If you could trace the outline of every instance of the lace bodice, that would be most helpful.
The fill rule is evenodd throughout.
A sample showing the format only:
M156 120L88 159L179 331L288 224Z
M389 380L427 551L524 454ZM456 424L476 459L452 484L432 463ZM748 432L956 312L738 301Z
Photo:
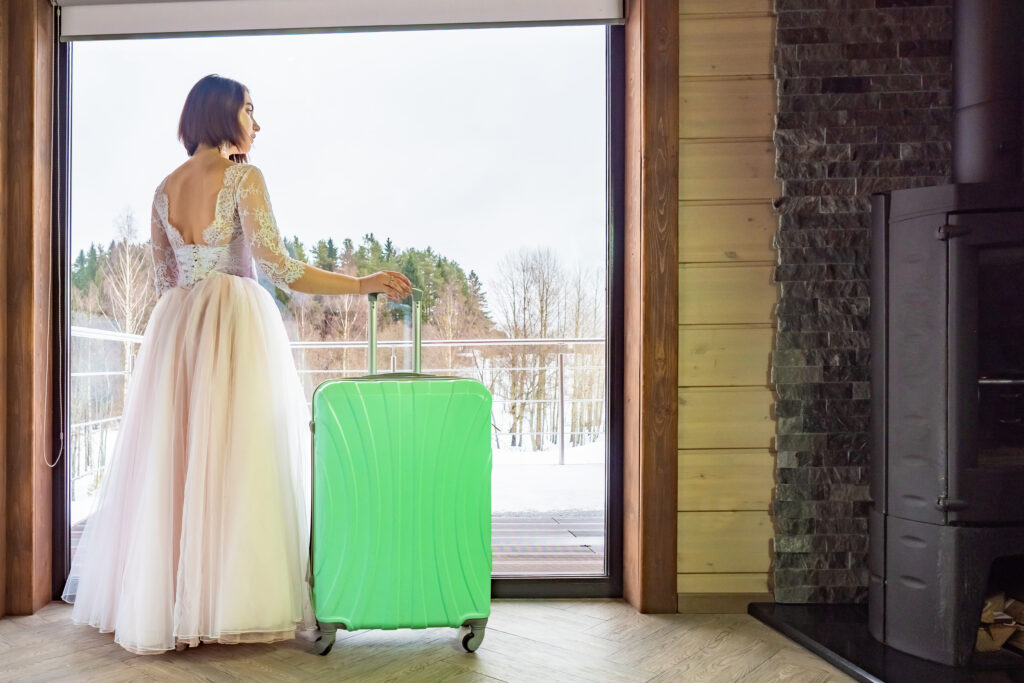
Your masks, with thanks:
M255 278L253 263L277 286L286 288L306 272L308 265L290 257L281 239L272 210L264 178L259 168L250 164L235 164L225 169L223 185L217 195L214 221L202 232L203 244L186 244L181 233L168 219L168 197L164 190L167 177L156 188L153 200L151 221L155 286L159 296L172 287L190 287L214 271L251 278Z

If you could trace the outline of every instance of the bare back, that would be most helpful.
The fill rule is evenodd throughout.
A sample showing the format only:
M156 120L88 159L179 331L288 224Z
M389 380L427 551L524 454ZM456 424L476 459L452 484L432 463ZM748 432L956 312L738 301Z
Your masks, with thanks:
M167 177L163 189L168 201L168 222L178 230L186 244L204 244L203 233L215 220L218 195L224 187L224 173L235 163L222 159L216 159L200 162L191 158L176 169Z
M303 275L311 266L292 257L280 236L273 213L264 177L257 167L247 163L235 164L227 160L200 161L191 158L162 180L154 192L151 222L151 235L157 294L179 286L188 288L215 272L255 279L253 264L275 285L286 287Z

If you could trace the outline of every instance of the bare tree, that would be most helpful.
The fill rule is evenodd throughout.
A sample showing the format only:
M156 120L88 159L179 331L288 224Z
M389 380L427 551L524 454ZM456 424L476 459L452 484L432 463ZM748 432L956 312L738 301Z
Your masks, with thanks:
M104 286L112 318L116 321L122 333L134 335L142 332L155 299L155 293L150 283L150 258L146 248L136 242L137 231L133 211L128 207L115 221L116 238L114 246L104 264ZM127 340L123 343L124 355L124 368L127 376L131 373L134 343ZM127 381L123 390L127 393Z
M603 431L604 367L604 347L587 345L575 349L571 356L572 364L569 384L574 401L570 404L569 419L570 444L579 445L594 441ZM603 279L596 270L577 268L566 291L566 309L564 335L576 338L601 337L604 332L604 296Z
M365 298L360 296L343 296L335 298L337 314L337 328L339 339L347 341L352 341L366 337L367 313L367 304ZM351 254L351 246L346 244L346 249L341 256L339 270L344 274L354 277L358 275L357 268ZM349 363L349 348L341 349L342 362L341 366L343 371L347 371Z
M556 254L548 248L532 249L522 248L505 256L499 266L499 281L495 293L499 329L511 338L548 338L561 333L565 277ZM532 350L522 347L511 347L507 357L509 368L507 381L513 445L523 445L523 436L530 435L533 449L540 450L543 445L543 436L554 423L557 407L549 404L553 389L548 369L552 356L551 348L541 345Z
M446 283L442 287L432 313L432 322L440 338L450 340L462 338L470 331L472 323L471 314L467 300L460 287L453 283ZM450 345L447 348L447 368L455 368L455 347Z

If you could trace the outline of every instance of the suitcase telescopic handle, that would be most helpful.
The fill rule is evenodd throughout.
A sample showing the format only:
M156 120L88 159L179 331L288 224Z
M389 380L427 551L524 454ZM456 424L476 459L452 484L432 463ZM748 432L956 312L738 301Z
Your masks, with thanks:
M422 290L418 288L412 288L410 296L411 302L410 310L413 324L413 372L417 374L421 373L421 318ZM377 348L377 298L380 292L368 294L369 308L368 322L369 350L369 374L376 374L377 370L376 354Z

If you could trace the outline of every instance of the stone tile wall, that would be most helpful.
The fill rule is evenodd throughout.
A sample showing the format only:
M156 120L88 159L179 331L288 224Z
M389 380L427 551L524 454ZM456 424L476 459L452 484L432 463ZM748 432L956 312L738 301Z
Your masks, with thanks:
M781 284L771 376L777 400L777 467L773 511L775 530L773 576L775 597L778 602L858 602L866 599L869 495L869 249L870 195L879 191L949 183L951 168L951 54L952 12L949 0L776 0L777 32L775 63L779 100L775 139L782 195L775 204L779 212L777 282Z

